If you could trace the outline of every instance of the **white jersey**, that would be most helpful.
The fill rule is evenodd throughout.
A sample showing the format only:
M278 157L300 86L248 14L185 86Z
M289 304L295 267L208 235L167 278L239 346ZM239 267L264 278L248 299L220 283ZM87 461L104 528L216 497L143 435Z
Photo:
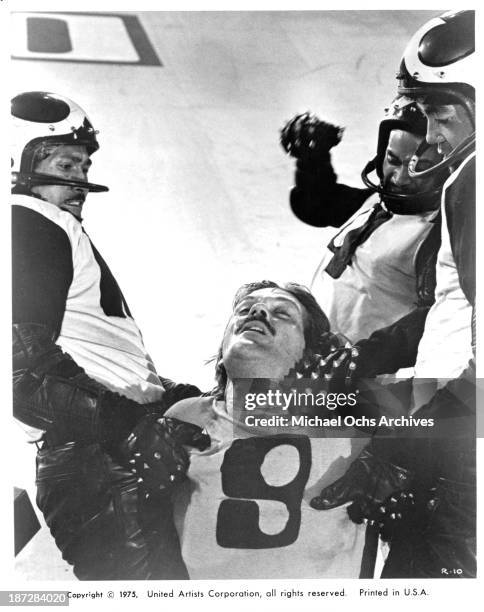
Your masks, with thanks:
M85 369L86 373L109 388L139 402L144 403L161 399L163 388L152 362L144 346L141 334L124 301L120 299L117 311L110 311L103 293L108 285L114 288L122 298L119 288L106 265L91 243L80 222L71 214L60 209L56 206L33 197L16 195L12 196L14 204L30 209L61 228L68 238L72 254L72 281L69 287L59 336L56 343L75 360L78 365Z
M457 268L451 249L449 228L445 209L446 193L470 160L476 156L473 152L445 182L442 194L442 240L437 259L436 290L436 299L427 317L424 332L419 345L414 375L417 380L427 378L442 379L442 386L449 379L458 377L467 366L472 357L472 335L471 330L472 306L465 296L460 285ZM421 398L416 391L415 400L415 408L429 400L426 394Z
M368 337L376 330L391 324L410 312L416 305L416 274L415 270L416 254L433 226L432 222L438 213L433 212L420 215L394 215L375 229L365 242L357 247L350 263L339 278L333 278L324 270L334 255L327 247L313 278L311 290L330 321L332 329L346 335L352 343ZM341 246L347 233L365 224L376 201L376 196L372 196L340 229L334 230L327 240L335 237L335 246Z
M308 504L322 489L344 474L364 442L345 438L312 439L305 435L295 437L281 436L234 438L234 424L224 402L204 397L177 403L166 415L195 423L205 428L212 441L210 448L202 452L191 448L188 480L178 491L174 500L174 515L184 560L191 579L320 578L358 578L364 544L364 526L351 523L344 506L327 511L316 511Z

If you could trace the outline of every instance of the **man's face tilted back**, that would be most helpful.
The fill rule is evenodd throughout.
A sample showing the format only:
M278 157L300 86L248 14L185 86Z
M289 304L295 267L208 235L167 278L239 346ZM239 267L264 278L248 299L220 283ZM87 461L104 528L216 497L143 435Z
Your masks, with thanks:
M263 288L255 291L244 297L235 307L224 334L222 345L222 354L223 362L229 378L262 378L281 379L302 358L305 346L304 332L306 316L305 309L297 299L287 291L277 288Z
M34 169L38 173L47 174L66 179L86 181L91 163L90 157L85 146L81 145L60 145L53 148L45 158L38 162ZM81 220L82 209L88 190L80 187L72 187L52 184L54 185L39 185L32 188L32 193L45 200L74 215L77 219Z
M402 130L395 129L391 131L383 162L383 184L385 189L391 193L410 194L429 191L437 187L438 183L438 178L435 174L425 178L413 178L409 176L408 169L409 163L423 139L421 136ZM440 157L435 147L426 149L419 159L418 167L419 171L425 170L438 162Z

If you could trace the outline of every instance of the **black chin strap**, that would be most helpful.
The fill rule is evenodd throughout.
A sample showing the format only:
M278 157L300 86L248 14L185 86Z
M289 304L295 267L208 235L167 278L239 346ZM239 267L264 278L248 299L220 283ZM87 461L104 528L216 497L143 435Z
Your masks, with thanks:
M32 187L42 185L57 185L82 188L91 192L106 192L110 189L106 186L78 180L61 178L57 176L46 174L37 173L23 174L25 173L12 172L12 183L30 191Z
M409 163L408 168L408 173L411 178L421 178L426 177L436 172L453 166L456 162L461 160L471 153L475 148L475 142L476 136L475 131L467 137L449 153L449 155L433 166L423 171L417 171L416 168L418 164L420 156L425 149L424 142L421 143Z
M423 192L409 194L403 193L394 193L387 190L382 186L381 182L377 184L371 181L369 177L371 173L376 171L377 157L367 163L361 174L362 180L366 187L379 194L387 209L391 212L397 214L417 214L434 210L439 205L441 192L439 188Z

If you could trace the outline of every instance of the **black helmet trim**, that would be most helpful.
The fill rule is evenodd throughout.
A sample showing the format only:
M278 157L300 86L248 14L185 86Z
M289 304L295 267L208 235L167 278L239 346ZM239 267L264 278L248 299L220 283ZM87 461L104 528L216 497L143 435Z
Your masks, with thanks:
M449 15L442 18L443 23L437 25L424 34L420 42L418 49L418 57L423 64L430 67L446 67L467 57L475 52L475 12L470 11L463 11L458 15Z
M29 92L20 94L14 97L11 102L11 112L13 116L29 122L54 124L64 120L69 116L71 109L67 103L51 94L44 92Z

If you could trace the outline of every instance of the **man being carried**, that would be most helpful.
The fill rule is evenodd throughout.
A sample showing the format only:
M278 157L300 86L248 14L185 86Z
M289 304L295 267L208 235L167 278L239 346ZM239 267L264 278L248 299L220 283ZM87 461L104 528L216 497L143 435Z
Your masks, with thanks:
M338 474L342 474L364 442L347 438L311 437L311 432L300 426L291 436L282 429L257 429L240 422L240 405L233 399L238 380L249 379L262 386L261 380L283 381L289 372L302 371L310 361L318 361L334 347L335 338L329 331L328 320L308 290L297 284L278 285L267 280L243 286L235 296L232 315L226 328L216 364L217 387L209 397L183 400L170 408L167 416L202 427L211 439L210 446L203 451L191 450L187 482L180 486L174 497L174 518L180 540L183 558L190 576L195 579L314 578L359 577L365 530L350 521L344 509L339 507L324 516L312 509L308 503L322 483L329 483ZM325 436L321 428L316 428L317 436ZM273 411L267 407L265 414L269 417Z

